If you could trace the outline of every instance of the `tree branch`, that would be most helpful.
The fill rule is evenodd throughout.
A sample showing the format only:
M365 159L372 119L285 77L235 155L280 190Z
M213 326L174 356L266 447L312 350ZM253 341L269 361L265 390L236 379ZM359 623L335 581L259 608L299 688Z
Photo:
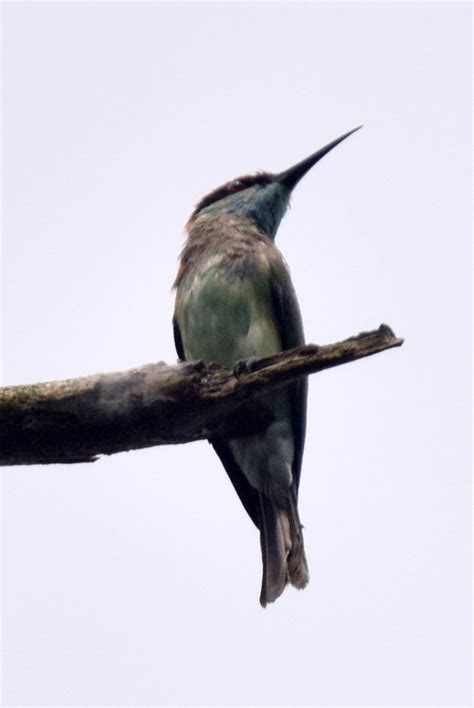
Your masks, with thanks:
M92 462L101 454L109 454L159 445L182 443L226 435L239 436L269 424L268 411L258 405L259 395L299 377L353 361L401 345L404 341L396 337L387 325L381 325L378 330L367 332L334 344L322 346L308 345L252 362L249 367L238 366L233 370L201 362L182 363L172 367L162 362L125 371L33 385L0 388L0 465Z

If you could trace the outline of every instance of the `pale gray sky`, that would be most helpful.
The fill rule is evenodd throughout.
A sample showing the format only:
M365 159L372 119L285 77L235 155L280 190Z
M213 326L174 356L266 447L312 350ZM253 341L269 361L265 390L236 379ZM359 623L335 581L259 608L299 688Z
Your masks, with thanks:
M10 468L3 471L3 594L4 704L99 704L458 705L470 703L470 476L469 459L470 233L470 4L225 3L50 3L3 3L3 383L12 384L55 379L175 359L171 327L173 281L185 223L196 200L221 182L256 169L282 170L357 124L366 126L322 161L300 184L278 235L299 295L308 341L324 344L386 322L407 339L404 348L311 377L307 444L299 499L312 582L304 593L288 589L277 603L263 611L258 604L261 566L258 536L208 443L153 449L103 459L93 465Z

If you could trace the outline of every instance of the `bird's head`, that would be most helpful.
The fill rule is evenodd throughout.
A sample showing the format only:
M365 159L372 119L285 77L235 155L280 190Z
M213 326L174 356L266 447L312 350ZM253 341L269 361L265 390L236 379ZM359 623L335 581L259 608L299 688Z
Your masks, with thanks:
M259 228L273 238L288 206L292 191L305 174L323 157L341 142L361 127L361 125L338 138L292 167L278 174L262 172L237 178L219 187L208 194L197 204L190 218L190 223L203 216L210 217L226 213L246 216L254 220Z

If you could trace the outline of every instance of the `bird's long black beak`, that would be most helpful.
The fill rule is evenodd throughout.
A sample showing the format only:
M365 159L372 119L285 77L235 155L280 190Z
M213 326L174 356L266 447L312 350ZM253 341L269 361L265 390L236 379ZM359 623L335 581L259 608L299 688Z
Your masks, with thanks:
M363 126L359 126L354 129L339 137L300 162L281 173L275 175L275 180L286 187L291 191L307 172L321 159L340 143Z

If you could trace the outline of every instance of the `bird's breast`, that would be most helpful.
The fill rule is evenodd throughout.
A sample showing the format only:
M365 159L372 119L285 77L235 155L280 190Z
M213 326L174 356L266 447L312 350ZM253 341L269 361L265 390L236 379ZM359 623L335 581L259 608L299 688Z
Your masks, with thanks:
M176 314L187 359L199 359L216 362L224 366L232 366L236 361L253 356L268 356L281 350L281 342L273 309L270 276L267 269L255 263L246 265L225 255L216 255L203 266L197 270L183 288L178 288Z

